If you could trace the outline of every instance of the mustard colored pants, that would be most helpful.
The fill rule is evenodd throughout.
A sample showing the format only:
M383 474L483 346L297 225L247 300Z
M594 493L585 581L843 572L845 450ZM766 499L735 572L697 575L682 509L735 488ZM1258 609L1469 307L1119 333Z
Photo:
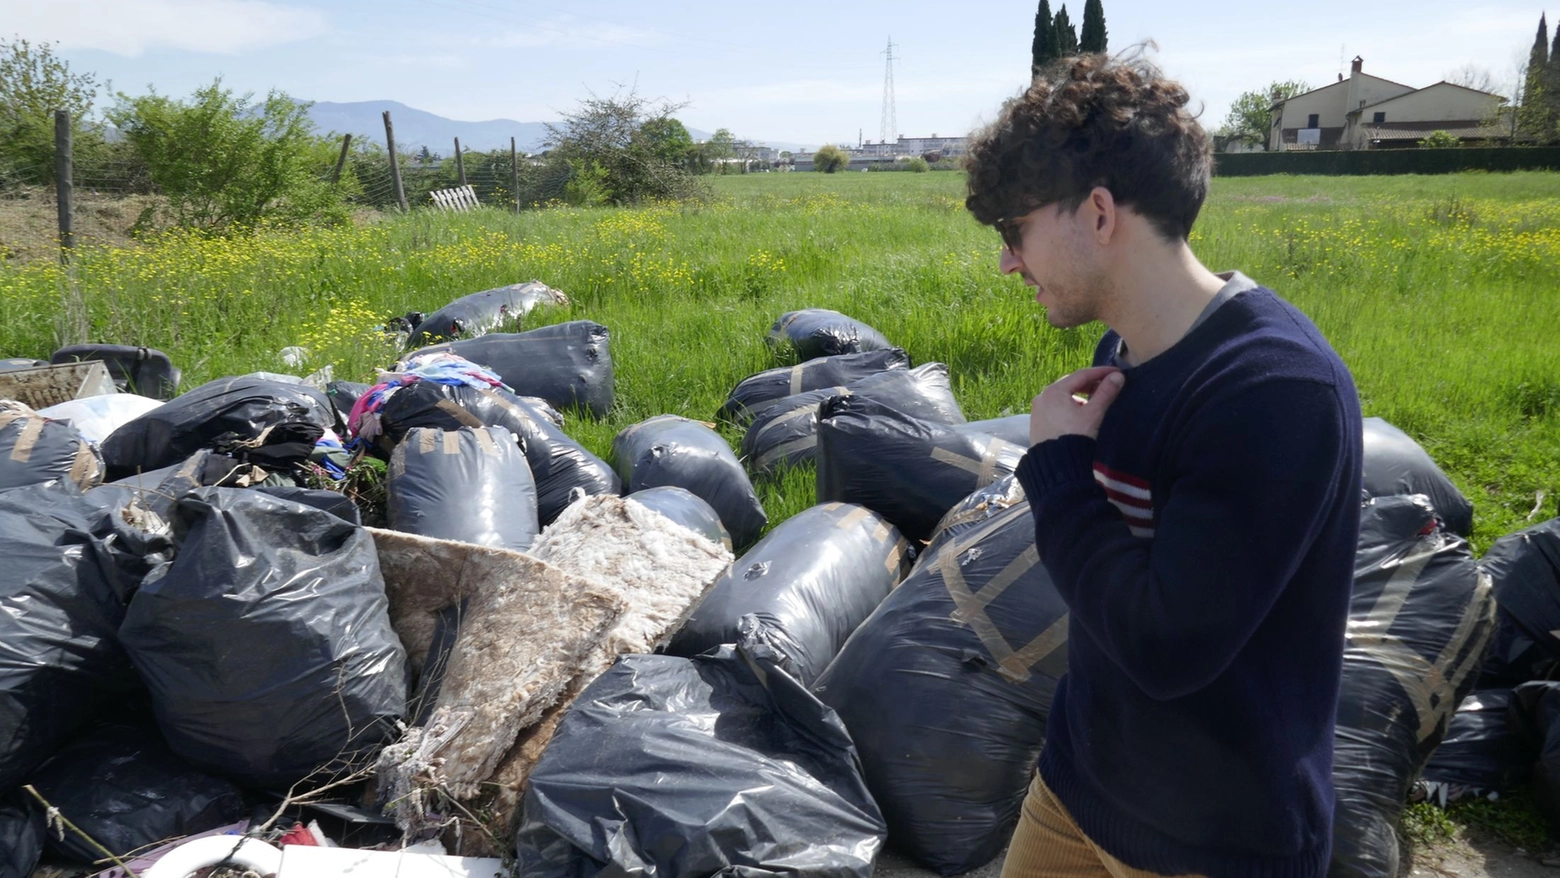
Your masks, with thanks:
M1165 878L1154 873L1129 867L1100 848L1083 833L1064 806L1046 786L1037 772L1028 791L1016 829L1001 872L1001 878Z

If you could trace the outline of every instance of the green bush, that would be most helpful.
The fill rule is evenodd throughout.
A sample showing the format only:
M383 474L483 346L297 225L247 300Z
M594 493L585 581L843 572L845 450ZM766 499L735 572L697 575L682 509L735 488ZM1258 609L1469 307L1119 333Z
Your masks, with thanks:
M930 165L924 158L918 157L913 157L906 163L908 171L915 173L924 173L930 171Z
M142 160L148 176L166 198L169 217L178 226L220 232L251 227L263 221L287 224L345 220L347 213L344 198L352 186L332 186L327 177L337 158L337 143L316 135L306 113L308 107L275 90L257 105L250 94L236 96L217 81L196 90L187 102L156 94L133 97L121 93L106 115Z
M0 39L0 185L9 182L28 184L53 184L55 166L55 110L67 110L71 114L73 154L77 161L97 159L104 143L98 128L85 122L98 92L94 75L71 73L67 62L55 55L50 43L35 45L20 38L9 41Z
M1418 142L1419 147L1435 149L1448 148L1456 148L1461 145L1458 138L1444 130L1436 130Z
M829 144L821 147L814 153L813 160L814 169L826 173L833 173L837 171L847 169L849 164L849 157L845 152L836 146Z

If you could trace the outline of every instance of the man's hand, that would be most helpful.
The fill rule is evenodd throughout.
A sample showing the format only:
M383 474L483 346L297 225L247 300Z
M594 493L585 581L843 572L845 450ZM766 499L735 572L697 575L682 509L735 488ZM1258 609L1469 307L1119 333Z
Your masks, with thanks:
M1029 430L1030 446L1065 435L1074 434L1097 438L1099 427L1106 411L1123 386L1125 377L1118 368L1106 366L1081 369L1055 381L1033 399ZM1086 395L1088 400L1082 402L1074 395Z

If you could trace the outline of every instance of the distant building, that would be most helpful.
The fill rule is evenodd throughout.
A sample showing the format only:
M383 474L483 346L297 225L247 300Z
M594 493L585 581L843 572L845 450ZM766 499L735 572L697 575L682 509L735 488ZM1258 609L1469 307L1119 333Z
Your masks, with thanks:
M962 156L966 150L968 138L963 136L953 137L940 137L933 133L930 137L906 137L902 135L894 142L866 142L852 152L862 156L879 158L905 156L919 156L938 151L945 157Z
M1464 141L1507 140L1510 128L1499 121L1510 112L1501 96L1442 81L1419 89L1362 72L1363 58L1354 57L1349 78L1274 103L1268 146L1270 150L1323 149L1374 149L1413 145L1436 130L1444 130Z

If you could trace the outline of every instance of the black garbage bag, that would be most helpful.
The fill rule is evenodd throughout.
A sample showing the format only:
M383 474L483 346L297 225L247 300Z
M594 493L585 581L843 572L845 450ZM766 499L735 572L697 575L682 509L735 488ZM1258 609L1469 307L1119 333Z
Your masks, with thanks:
M393 445L413 427L429 427L452 431L461 427L502 426L520 438L536 487L538 512L541 525L550 524L569 504L576 489L588 495L621 493L621 482L612 468L522 401L502 390L419 382L399 389L388 398L380 412L384 440Z
M935 527L926 547L921 554L929 554L938 550L946 543L1014 505L1026 502L1026 497L1022 486L1015 475L1010 474L974 491L948 511Z
M1507 721L1513 693L1511 689L1476 690L1463 699L1451 721L1444 738L1425 765L1420 777L1431 800L1443 806L1466 797L1484 797L1491 793L1503 794L1527 780L1538 751Z
M56 481L68 482L83 490L91 489L104 479L104 466L97 449L66 422L50 420L24 405L8 400L0 400L0 490Z
M200 833L232 823L248 815L242 792L230 781L197 770L170 751L148 716L144 723L121 721L98 725L65 746L31 776L30 783L66 818L117 857L167 839ZM47 845L54 855L82 863L93 863L104 856L75 833L66 832L63 838L51 836Z
M318 509L333 514L354 526L363 525L361 511L355 502L345 494L331 490L284 486L261 485L254 490L282 499Z
M357 399L371 390L373 385L355 382L337 380L327 383L325 393L336 413L339 421L346 422Z
M149 573L132 600L118 635L150 692L158 723L171 749L193 765L259 788L284 787L311 775L322 780L335 770L371 758L404 714L406 691L405 654L391 625L376 549L367 531L326 512L245 489L201 488L179 498L172 517L178 556Z
M805 361L819 357L886 349L894 346L879 332L866 324L833 310L812 308L784 313L771 327L766 340L772 347L786 344L793 348L798 358Z
M713 875L786 875L798 878L869 878L883 839L884 821L860 777L860 764L848 734L834 713L783 672L763 647L741 651L730 647L692 659L658 655L625 655L577 698L528 780L517 835L517 874L535 878L653 875L659 878L706 878Z
M992 435L1007 442L1026 449L1030 446L1029 439L1029 430L1030 414L1021 414L968 422L956 426L958 430L967 434L981 434Z
M844 387L823 388L784 398L767 407L753 419L742 442L742 454L752 472L768 474L782 468L815 460L818 406L825 400L836 395L861 395L882 403L908 415L944 424L960 424L965 420L949 384L947 365L928 362L913 369L884 371L862 378Z
M908 416L873 400L861 396L833 397L820 405L817 456L817 500L858 503L884 516L912 540L926 540L942 516L975 490L1013 472L1027 449L984 434L965 435L953 427Z
M1478 688L1514 688L1523 683L1535 680L1553 679L1560 675L1560 661L1503 608L1499 607L1499 578L1491 576L1496 585L1497 601L1496 627L1480 673Z
M518 395L538 397L559 408L579 407L598 419L606 417L614 403L614 372L608 328L587 319L546 326L517 334L491 334L478 338L434 346L420 353L446 351L491 370Z
M523 552L540 531L534 478L514 435L502 426L448 430L417 428L410 430L391 454L387 483L387 517L392 530Z
M1560 832L1560 681L1541 680L1522 684L1514 689L1508 714L1509 725L1519 734L1536 761L1531 766L1532 789L1535 807L1548 823L1551 833Z
M80 344L57 349L50 357L51 365L87 361L103 362L118 390L161 400L169 400L177 396L182 371L173 365L168 355L155 349L126 345L100 344Z
M1560 658L1560 558L1560 517L1496 539L1479 563L1491 578L1504 629L1492 650L1491 673L1511 678L1531 673L1526 679L1534 679Z
M676 486L662 486L643 489L624 498L651 509L723 546L729 550L733 547L731 537L715 510L706 501L684 488Z
M1422 447L1409 436L1383 419L1372 417L1363 420L1363 477L1362 490L1367 498L1412 494L1425 495L1448 530L1465 538L1471 534L1473 523L1473 507Z
M962 873L991 861L1008 843L1046 735L1046 724L1057 685L1067 669L1067 608L1037 556L1033 519L1027 503L1019 503L968 529L932 553L923 553L911 573L857 630L815 684L814 692L839 713L861 754L867 782L888 823L890 844L944 876Z
M901 348L815 358L793 366L766 370L745 378L734 387L716 415L721 419L744 427L770 405L786 397L818 389L844 386L873 374L892 369L910 369L910 358Z
M1437 525L1437 513L1423 495L1403 495L1370 499L1363 509L1343 664L1335 743L1334 779L1336 790L1333 851L1329 875L1335 878L1396 878L1400 864L1399 821L1411 785L1444 736L1455 710L1472 688L1494 625L1494 602L1489 577L1478 568L1464 539Z
M230 450L271 469L303 463L324 431L336 425L335 411L325 394L310 386L250 376L217 379L185 393L114 431L100 445L112 481L140 472L178 464L203 447Z
M612 447L612 457L626 492L631 494L640 489L672 485L685 488L708 503L716 511L738 550L753 544L769 521L748 475L724 438L704 424L674 415L659 415L629 426L615 436Z
M805 686L813 684L852 633L904 577L912 557L908 542L888 523L868 509L850 504L832 503L812 507L782 522L742 557L716 583L666 647L669 654L690 657L741 639L740 625L772 647L785 671Z
M42 809L31 804L29 799L24 801L25 792L17 791L0 800L0 878L31 878L43 852L47 832Z
M115 638L129 591L107 549L91 534L97 512L81 495L66 486L40 485L0 492L0 664L0 792L12 790L74 733L135 689L134 676Z
M408 347L414 347L450 340L473 338L493 332L519 321L537 306L568 304L568 299L559 291L535 280L474 293L458 298L431 314L418 316L417 322L407 321L410 330Z

